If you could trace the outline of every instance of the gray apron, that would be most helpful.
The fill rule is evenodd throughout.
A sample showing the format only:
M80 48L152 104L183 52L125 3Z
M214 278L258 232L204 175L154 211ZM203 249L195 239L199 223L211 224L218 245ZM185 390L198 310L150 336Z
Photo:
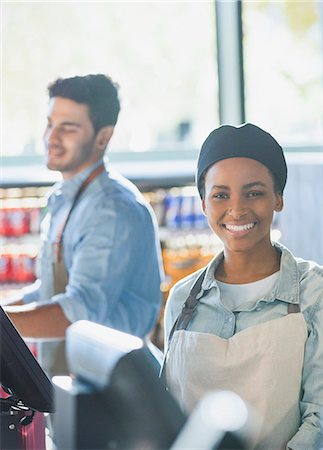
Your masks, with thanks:
M72 212L81 194L90 183L101 173L106 169L102 163L94 170L82 184L76 195L71 207L66 216L58 234L56 242L54 244L48 241L44 242L42 251L44 260L43 267L46 272L46 277L41 278L46 279L46 286L45 291L49 298L58 294L64 293L68 282L68 274L63 259L63 234ZM50 378L56 375L65 375L69 373L65 353L65 339L49 340L44 339L38 346L38 350L39 354L38 358L42 367Z
M170 335L170 340L165 360L166 378L169 389L188 414L193 410L203 395L212 390L227 390L235 392L249 405L254 409L258 416L260 425L257 431L250 439L250 449L279 450L285 449L288 441L296 434L301 422L299 406L301 393L301 385L305 343L308 336L307 326L298 304L288 304L287 316L247 328L227 339L212 334L188 331L186 329L198 304L196 297L200 291L205 272L203 272L193 287L180 315L175 323Z

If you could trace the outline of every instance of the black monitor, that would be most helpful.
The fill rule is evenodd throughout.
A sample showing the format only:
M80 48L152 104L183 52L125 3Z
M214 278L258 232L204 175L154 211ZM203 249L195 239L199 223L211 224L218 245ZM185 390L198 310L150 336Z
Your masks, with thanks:
M43 412L53 412L53 391L51 382L43 370L5 312L0 305L0 382L3 387L9 389L17 400L22 401L25 406L33 410Z
M140 338L97 324L86 321L80 321L73 324L68 328L66 338L66 353L71 377L58 376L52 379L55 390L56 412L53 422L53 439L57 448L96 450L101 449L128 450L143 449L156 450L169 448L187 419L158 376L157 362L149 349Z

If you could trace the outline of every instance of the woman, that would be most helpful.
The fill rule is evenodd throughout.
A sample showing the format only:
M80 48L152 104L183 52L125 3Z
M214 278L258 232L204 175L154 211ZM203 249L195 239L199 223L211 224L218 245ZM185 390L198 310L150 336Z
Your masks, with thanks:
M203 210L213 231L222 241L224 248L205 268L194 273L177 283L171 291L165 314L165 371L169 388L186 412L191 412L204 394L211 389L233 390L258 412L262 424L252 448L269 449L318 450L322 443L323 372L323 267L311 262L295 258L284 246L271 241L270 230L274 212L283 209L283 192L287 177L287 168L282 148L270 134L252 124L245 124L239 127L224 125L213 131L202 145L197 166L197 185L202 201Z

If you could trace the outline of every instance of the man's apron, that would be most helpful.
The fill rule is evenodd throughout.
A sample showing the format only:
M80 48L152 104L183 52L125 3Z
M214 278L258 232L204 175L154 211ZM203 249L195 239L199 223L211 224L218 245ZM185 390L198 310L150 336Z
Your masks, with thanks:
M64 293L68 282L68 274L63 259L63 233L73 210L81 194L90 183L105 169L103 163L95 169L81 185L60 229L55 243L46 242L43 247L44 257L46 261L51 261L52 269L52 273L47 283L52 285L47 287L47 292L51 292L51 296ZM44 340L39 347L39 360L43 368L49 377L57 375L69 374L65 352L65 339L60 340Z
M170 335L169 349L166 358L166 375L168 387L185 411L190 413L204 394L211 390L230 390L237 394L258 413L262 424L258 435L253 438L251 448L269 450L285 449L288 441L296 434L301 422L299 407L305 343L308 335L307 326L298 304L288 304L288 312L286 316L247 328L228 339L224 339L213 334L196 332L186 330L199 301L196 297L200 291L205 272L204 270L193 287L180 315L175 323Z

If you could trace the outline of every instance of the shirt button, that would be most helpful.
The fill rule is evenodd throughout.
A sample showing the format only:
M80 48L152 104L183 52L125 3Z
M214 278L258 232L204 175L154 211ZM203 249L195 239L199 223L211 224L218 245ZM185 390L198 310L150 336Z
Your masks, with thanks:
M233 320L233 318L231 316L228 321L231 323Z
M261 311L263 309L261 307L257 307L256 310L257 311Z

